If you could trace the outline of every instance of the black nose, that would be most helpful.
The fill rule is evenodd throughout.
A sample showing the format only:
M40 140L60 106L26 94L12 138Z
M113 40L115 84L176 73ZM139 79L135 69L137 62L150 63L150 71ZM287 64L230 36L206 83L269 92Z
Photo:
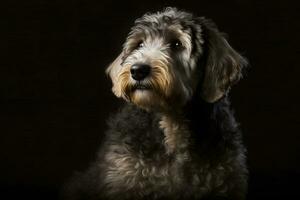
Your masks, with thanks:
M150 73L150 66L145 64L136 64L132 66L130 70L132 78L138 81L142 80L147 77Z

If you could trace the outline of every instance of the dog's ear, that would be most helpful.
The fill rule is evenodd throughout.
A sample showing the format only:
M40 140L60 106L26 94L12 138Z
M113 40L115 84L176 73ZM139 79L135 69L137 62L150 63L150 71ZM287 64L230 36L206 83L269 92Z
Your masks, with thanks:
M215 24L210 20L203 18L199 19L202 31L202 39L204 39L204 55L206 56L206 60L204 68L204 75L202 84L201 89L201 95L204 100L211 103L216 101L224 96L229 91L230 87L240 79L242 75L242 68L247 65L247 61L238 53L232 48L224 37L222 33L220 33Z
M124 52L120 53L118 57L110 64L106 70L106 74L111 78L113 86L112 85L112 90L114 94L118 97L121 97L121 92L120 88L116 87L118 86L117 81L118 75L122 67L123 53Z

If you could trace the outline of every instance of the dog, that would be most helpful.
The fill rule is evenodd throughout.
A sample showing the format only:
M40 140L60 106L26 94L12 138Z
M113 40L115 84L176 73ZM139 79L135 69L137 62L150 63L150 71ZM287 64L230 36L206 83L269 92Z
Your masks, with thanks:
M233 115L228 98L229 88L242 78L242 71L247 65L247 60L231 47L223 35L212 21L203 17L197 17L190 13L169 7L160 12L154 13L148 13L136 20L125 42L121 53L106 70L112 81L112 90L115 96L124 99L126 103L121 110L110 119L108 124L109 128L101 145L96 161L92 163L87 171L76 175L66 188L66 199L77 200L185 200L219 199L242 200L246 197L248 172L246 164L246 150L242 142L239 126Z

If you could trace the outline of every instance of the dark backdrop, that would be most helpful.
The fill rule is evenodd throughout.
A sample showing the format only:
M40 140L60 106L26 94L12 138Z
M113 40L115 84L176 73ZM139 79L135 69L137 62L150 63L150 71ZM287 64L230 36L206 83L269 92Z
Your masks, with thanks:
M110 82L104 73L105 68L117 55L133 21L147 11L155 11L171 5L211 18L217 23L220 29L228 34L230 43L249 59L251 66L246 77L230 91L237 118L241 123L245 142L249 150L248 157L250 172L250 199L261 197L296 197L300 177L299 116L299 71L300 42L299 11L296 4L289 1L212 0L178 1L108 1L92 0L86 1L34 0L2 0L0 4L0 114L0 182L1 200L4 195L9 198L55 199L62 183L75 170L85 169L94 156L102 134L106 127L105 121L111 113L117 110L119 102L110 91Z

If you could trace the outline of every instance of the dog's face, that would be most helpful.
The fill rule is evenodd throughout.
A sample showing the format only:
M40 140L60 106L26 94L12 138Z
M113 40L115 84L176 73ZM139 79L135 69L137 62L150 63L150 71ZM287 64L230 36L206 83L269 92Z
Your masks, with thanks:
M210 21L203 18L196 18L192 14L180 11L173 8L167 8L165 11L153 14L146 14L141 18L136 20L135 24L126 41L122 52L114 62L108 67L107 72L111 77L113 84L113 91L115 95L146 109L162 109L179 108L185 105L194 95L197 87L201 84L201 95L203 99L209 102L214 102L223 96L232 84L240 78L241 70L242 66L246 64L245 60L235 51L231 48L227 42L214 25Z

